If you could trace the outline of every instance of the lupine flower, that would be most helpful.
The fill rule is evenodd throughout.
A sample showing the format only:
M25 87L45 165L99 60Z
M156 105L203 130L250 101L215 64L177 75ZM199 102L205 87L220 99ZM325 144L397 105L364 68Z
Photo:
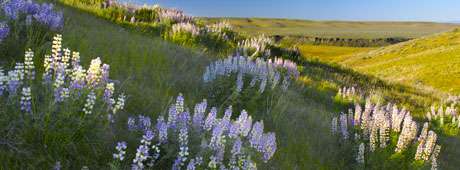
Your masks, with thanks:
M17 70L13 70L8 72L8 91L10 95L12 95L16 94L17 88L19 87L20 83L20 79L19 74Z
M19 15L24 14L26 15L26 24L31 24L31 15L37 21L42 24L47 26L51 29L56 31L62 29L63 23L63 17L61 12L55 12L53 9L53 5L51 4L44 3L40 5L32 2L33 1L17 0L11 0L3 6L3 10L8 18L15 20L19 18Z
M364 164L364 160L365 144L363 143L362 142L359 146L358 153L356 159L357 162L361 164Z
M25 68L25 73L26 77L30 80L33 80L35 75L34 66L33 60L34 54L31 50L32 49L28 49L25 54L25 62L24 60Z
M206 118L204 128L207 130L211 130L212 128L216 123L216 118L217 110L214 106L209 113L207 117Z
M150 146L152 139L153 141L154 135L153 131L149 130L146 130L141 141L141 144L143 144L147 146Z
M101 66L102 62L101 62L100 58L97 58L92 60L89 68L87 72L87 76L86 79L88 83L88 85L90 85L93 87L98 86L101 81L102 77Z
M22 111L26 112L31 113L31 91L30 87L24 87L22 90L21 103L20 101L21 109Z
M133 168L134 166L140 169L143 169L144 167L144 161L148 159L149 157L149 150L148 146L144 145L139 145L139 148L138 146L137 151L134 159L133 160Z
M171 106L168 111L168 126L171 128L175 129L177 120L178 113L176 109L176 106Z
M227 76L231 74L237 74L237 91L242 84L245 75L253 76L252 77L249 87L253 87L257 81L260 81L259 92L263 92L267 84L271 84L272 89L279 84L278 82L281 77L281 70L287 69L293 71L289 71L283 76L285 80L285 84L286 88L289 82L287 77L297 78L299 73L295 65L293 66L289 65L289 68L286 69L287 65L279 64L271 60L267 61L258 58L254 61L247 57L240 56L238 57L230 57L226 59L217 61L206 67L206 71L203 76L203 81L206 83L214 81L217 77L222 76ZM285 60L276 59L276 61L287 62L289 60Z
M126 98L124 94L123 94L119 95L119 96L114 107L113 108L113 114L116 114L119 110L123 110L125 105L125 98Z
M188 131L186 127L182 127L180 130L179 135L179 151L178 158L176 159L181 159L181 166L187 159L189 154L188 147Z
M125 158L126 151L127 147L127 143L123 141L122 142L118 142L116 147L117 153L115 153L113 154L113 158L117 160L123 161Z
M277 148L276 143L276 137L274 133L266 133L268 134L263 134L262 139L261 145L262 145L263 160L266 162L273 156L276 151Z
M172 123L166 123L162 115L157 118L156 126L154 132L158 134L158 143L150 148L153 137L153 131L149 130L145 131L142 137L141 144L137 150L136 156L133 161L132 168L137 169L142 169L146 165L151 167L159 157L160 150L159 149L160 145L174 145L179 149L172 165L172 169L199 169L203 162L202 153L211 153L209 160L205 165L210 168L227 168L227 164L231 168L240 167L244 169L255 169L256 165L250 158L253 152L247 151L252 148L263 155L262 160L267 161L273 156L277 149L276 142L276 137L274 133L263 133L263 121L257 122L251 132L252 119L246 111L242 111L238 119L231 120L232 110L231 106L226 109L223 118L216 118L217 108L212 108L204 123L204 128L199 127L201 123L190 123L193 122L203 122L203 118L196 118L199 113L204 113L207 106L205 99L202 103L195 105L194 119L190 120L190 114L186 111L176 114L175 122L176 126L168 126ZM189 141L194 141L197 139L201 140L201 149L198 153L194 153L190 150ZM128 118L132 123L134 128L139 128L135 123L135 118ZM175 103L170 106L175 111L176 106L183 107ZM168 128L174 129L171 133L168 140ZM226 147L230 147L230 153L226 153ZM233 137L229 137L231 132L237 134ZM252 133L249 137L245 137L248 132ZM236 126L237 131L231 129ZM188 135L191 131L195 135ZM225 158L228 154L231 158ZM212 138L210 140L206 139L208 137ZM192 131L194 128L199 130ZM171 146L165 146L167 149ZM173 142L166 142L169 140Z
M263 129L264 127L263 122L259 121L254 124L250 135L250 140L249 140L252 147L257 149L260 150L261 148L261 141L263 133Z
M109 76L110 66L107 64L103 64L101 68L101 80L103 83L107 83L111 80L109 80Z
M193 126L200 129L204 126L204 116L206 109L207 105L207 101L205 100L203 100L203 102L196 105L194 111L192 122Z
M115 90L114 88L115 88L113 83L108 83L107 82L106 87L104 91L104 96L103 98L105 102L108 106L109 109L111 109L113 104L114 104L114 99L112 98Z
M165 122L163 117L161 116L159 117L158 117L156 126L156 130L158 131L159 138L159 142L161 143L165 143L167 141L168 135L168 124Z
M138 127L141 131L142 130L146 131L150 129L151 125L151 120L149 116L147 116L139 115L138 118L139 121L137 122L139 122Z
M0 44L8 35L10 30L7 24L2 22L0 22Z
M94 106L95 105L96 97L95 93L92 90L88 95L86 101L86 103L83 109L84 113L87 114L91 114Z
M176 106L175 104L176 111L177 113L181 113L184 112L184 99L182 94L179 94L179 95L176 100Z
M192 23L179 23L172 25L172 34L187 33L191 34L192 36L196 36L200 35L201 30L200 27L197 26Z
M127 123L128 126L128 130L132 131L136 130L136 119L132 117L129 117Z

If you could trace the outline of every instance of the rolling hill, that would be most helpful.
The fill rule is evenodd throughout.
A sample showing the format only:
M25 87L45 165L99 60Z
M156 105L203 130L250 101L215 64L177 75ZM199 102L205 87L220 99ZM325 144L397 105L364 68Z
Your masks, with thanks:
M443 92L456 94L460 93L460 68L460 30L457 29L452 31L424 37L410 41L381 48L367 52L360 53L347 56L327 57L320 57L320 60L327 61L333 61L352 68L358 71L377 76L378 77L393 82L401 83L425 90L431 90L437 92Z
M234 25L237 31L243 32L251 35L263 33L267 35L298 36L325 37L356 38L369 38L369 39L394 37L415 38L441 32L450 30L458 26L458 24L446 23L422 22L377 22L339 21L319 21L303 20L281 19L249 18L203 18L207 22L214 22L223 19L228 20L233 25Z

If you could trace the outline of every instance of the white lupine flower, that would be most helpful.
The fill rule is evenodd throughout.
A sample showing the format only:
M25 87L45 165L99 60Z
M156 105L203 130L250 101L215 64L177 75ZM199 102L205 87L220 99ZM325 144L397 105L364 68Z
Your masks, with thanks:
M116 114L118 111L123 109L125 105L125 98L124 94L123 94L119 95L119 96L113 109L113 114Z
M34 69L35 69L33 60L34 54L31 50L32 49L28 49L25 54L24 67L26 77L31 80L34 79L35 73Z
M364 164L364 158L365 148L365 144L363 143L362 142L359 146L358 153L356 159L357 162L361 164Z
M87 71L86 80L88 84L89 85L93 87L97 85L101 82L102 77L101 66L102 63L99 57L97 58L92 60L90 66Z
M83 112L86 114L91 114L94 106L95 105L96 97L95 93L92 90L88 95L86 101L86 103L83 109Z

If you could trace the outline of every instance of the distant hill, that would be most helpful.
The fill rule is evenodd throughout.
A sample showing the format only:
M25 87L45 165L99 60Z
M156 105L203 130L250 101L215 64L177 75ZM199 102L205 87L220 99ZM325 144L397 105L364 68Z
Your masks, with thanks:
M432 34L451 30L459 25L455 24L449 23L419 22L378 22L336 21L319 21L303 20L281 19L248 18L203 18L205 22L214 22L221 19L228 20L231 24L235 26L238 31L247 33L248 34L259 34L263 33L269 35L291 35L302 36L344 38L368 38L372 39L377 38L402 37L407 38L415 38Z
M390 81L401 83L426 90L431 90L439 92L447 92L456 94L460 93L460 29L455 29L454 31L442 33L417 39L410 41L373 50L345 57L335 58L335 61L344 65L365 73L371 74Z

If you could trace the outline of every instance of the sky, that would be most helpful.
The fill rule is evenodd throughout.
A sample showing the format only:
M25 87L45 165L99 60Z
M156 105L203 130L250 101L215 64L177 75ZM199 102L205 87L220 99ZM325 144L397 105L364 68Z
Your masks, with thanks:
M413 21L460 22L460 0L122 0L133 2L139 4L159 4L160 6L171 7L181 9L187 13L194 16L217 17L251 17L274 18L306 19L309 20L330 20L375 21Z

